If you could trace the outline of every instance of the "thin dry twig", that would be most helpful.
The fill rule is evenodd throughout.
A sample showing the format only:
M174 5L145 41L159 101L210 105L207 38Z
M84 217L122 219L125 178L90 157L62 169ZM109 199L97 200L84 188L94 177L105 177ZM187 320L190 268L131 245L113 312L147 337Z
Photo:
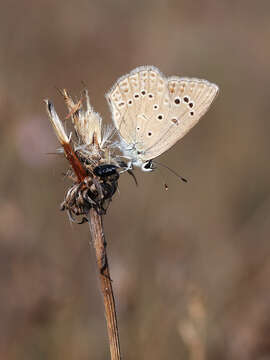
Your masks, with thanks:
M99 271L99 276L105 309L105 314L106 320L110 346L111 360L121 360L119 334L117 323L117 319L115 306L115 302L112 285L112 281L110 277L109 267L106 250L106 242L104 233L103 229L102 216L98 214L94 208L91 208L88 215L88 221L93 245L95 250L97 263Z

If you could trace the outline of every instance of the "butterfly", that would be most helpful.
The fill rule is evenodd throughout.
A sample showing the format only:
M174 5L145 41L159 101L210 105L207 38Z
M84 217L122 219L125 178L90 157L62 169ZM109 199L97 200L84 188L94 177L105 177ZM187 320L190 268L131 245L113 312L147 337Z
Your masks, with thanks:
M106 95L109 104L111 109L113 122L120 136L120 147L124 155L129 161L129 167L138 166L144 171L153 171L152 160L162 154L170 148L190 130L200 119L207 111L217 94L219 89L217 85L202 79L179 77L174 76L167 78L154 66L143 66L135 69L128 74L118 79L114 86Z

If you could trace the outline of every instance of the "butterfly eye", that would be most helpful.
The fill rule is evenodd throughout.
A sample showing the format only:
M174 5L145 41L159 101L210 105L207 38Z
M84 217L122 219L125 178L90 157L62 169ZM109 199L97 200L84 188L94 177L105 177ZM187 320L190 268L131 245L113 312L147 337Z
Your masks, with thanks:
M194 103L193 102L189 102L189 106L191 109L194 105Z
M140 127L137 127L137 131L141 130L140 129Z
M150 138L152 136L152 132L148 132L147 136L148 135Z
M154 110L157 110L159 108L158 104L155 104L153 107Z
M141 93L143 96L147 93L146 92L145 90L142 90Z
M162 120L163 118L163 114L159 114L157 117L158 120Z
M131 105L132 104L132 100L131 99L128 101L128 105Z
M151 93L149 93L148 96L149 98L153 98L153 94Z
M193 116L194 114L193 110L192 112L191 110L190 115Z
M134 96L134 98L137 98L135 99L139 98L139 94L137 93L135 93Z

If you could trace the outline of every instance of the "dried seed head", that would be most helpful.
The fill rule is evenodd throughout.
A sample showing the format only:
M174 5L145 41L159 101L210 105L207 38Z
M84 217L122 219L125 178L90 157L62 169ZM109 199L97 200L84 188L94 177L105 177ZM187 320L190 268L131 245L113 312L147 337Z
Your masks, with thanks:
M95 113L89 102L88 92L85 89L84 94L86 102L86 110L84 110L82 98L79 102L74 103L68 92L64 90L61 92L64 97L69 113L67 118L71 118L79 142L75 143L66 134L63 125L56 112L53 105L49 100L45 100L48 113L56 134L64 150L65 155L70 163L73 170L72 179L76 179L74 183L68 190L66 194L65 199L61 205L61 210L66 210L72 221L76 221L76 216L82 216L84 218L92 207L96 209L98 213L105 214L112 197L117 189L119 176L118 169L123 167L123 162L119 162L114 153L116 147L110 140L112 133L112 129L102 129L102 120L99 115Z

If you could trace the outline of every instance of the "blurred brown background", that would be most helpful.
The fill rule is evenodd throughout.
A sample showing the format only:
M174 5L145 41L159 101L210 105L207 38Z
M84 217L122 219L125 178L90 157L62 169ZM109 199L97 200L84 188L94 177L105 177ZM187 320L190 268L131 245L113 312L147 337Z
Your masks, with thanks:
M120 193L116 195L105 219L105 225L118 313L123 359L241 359L270 359L270 241L270 173L269 168L270 100L270 1L208 1L159 0L17 1L1 2L0 25L1 192L0 198L0 359L80 359L108 359L109 355L102 301L99 291L93 252L90 248L87 225L71 225L66 215L58 210L69 182L62 174L67 167L66 159L46 153L54 152L58 144L48 119L42 99L49 97L62 117L66 116L63 101L55 87L65 87L79 97L83 82L87 85L93 106L108 122L111 118L104 94L120 76L140 65L149 64L157 66L164 74L205 78L220 85L220 95L201 122L160 160L189 179L189 184L183 184L165 170L149 174L135 171L140 185L136 188L129 175L122 175L120 182ZM169 187L167 193L163 187L164 178Z

